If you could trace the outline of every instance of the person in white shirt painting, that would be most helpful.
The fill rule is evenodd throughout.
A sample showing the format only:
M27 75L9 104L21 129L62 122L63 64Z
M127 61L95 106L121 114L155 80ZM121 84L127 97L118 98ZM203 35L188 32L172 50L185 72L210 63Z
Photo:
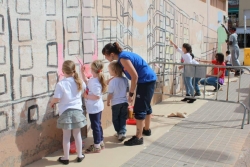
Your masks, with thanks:
M190 55L192 52L192 48L190 44L186 43L183 44L182 49L178 48L178 46L170 40L170 44L172 44L176 49L179 53L181 53L182 57L181 55L181 62L187 64L192 64L192 56ZM187 101L188 103L192 103L197 99L187 98L190 96L194 96L194 88L192 84L192 77L184 77L184 81L186 92L186 97L180 101L186 102ZM183 68L183 66L180 66L179 69ZM185 74L185 71L184 72Z
M86 105L86 109L89 115L89 118L91 123L91 127L93 132L94 144L89 146L89 148L85 150L85 153L100 153L102 149L104 149L105 146L103 140L103 130L101 124L101 120L102 112L104 108L104 102L103 104L102 94L106 92L107 85L106 84L102 70L103 70L103 63L99 60L97 60L91 63L91 72L93 76L93 77L88 80L85 74L85 69L86 68L82 67L82 77L84 81L87 85L87 89L85 93L84 92L84 97Z
M68 60L63 63L62 70L64 74L65 78L57 83L56 86L53 98L50 103L50 107L54 107L55 103L59 102L58 106L59 110L59 117L57 121L57 128L62 129L63 131L63 145L64 157L61 157L57 160L61 163L65 165L69 164L70 139L71 135L71 130L73 130L73 134L75 141L77 153L77 157L76 162L80 162L86 157L82 153L82 140L80 128L86 126L87 122L86 118L83 114L82 105L82 97L84 90L85 92L86 87L85 83L78 77L78 74L75 69L75 62Z

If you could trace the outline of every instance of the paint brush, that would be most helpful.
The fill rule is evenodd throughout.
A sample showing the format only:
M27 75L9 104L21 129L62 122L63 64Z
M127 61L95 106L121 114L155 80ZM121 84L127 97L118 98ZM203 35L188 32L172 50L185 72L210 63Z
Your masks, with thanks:
M79 57L75 56L78 61L81 65L83 67L84 66L78 58Z

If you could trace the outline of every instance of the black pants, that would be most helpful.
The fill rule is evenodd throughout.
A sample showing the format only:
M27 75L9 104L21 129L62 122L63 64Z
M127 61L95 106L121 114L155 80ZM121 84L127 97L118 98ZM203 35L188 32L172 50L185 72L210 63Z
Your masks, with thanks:
M140 120L144 120L146 116L146 115L150 115L152 113L151 102L154 93L155 85L155 81L151 82L145 83L138 83L137 86L135 101L134 108L135 119Z

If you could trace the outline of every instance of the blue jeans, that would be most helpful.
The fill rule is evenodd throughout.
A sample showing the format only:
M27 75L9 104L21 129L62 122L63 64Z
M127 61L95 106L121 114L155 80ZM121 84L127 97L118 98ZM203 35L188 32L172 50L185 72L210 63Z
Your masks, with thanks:
M225 74L225 76L229 76L230 69L226 69ZM233 66L230 64L226 64L226 66Z
M128 111L128 103L120 103L122 104L113 105L112 108L112 119L114 128L118 135L119 134L125 134L126 132L126 122Z
M193 96L194 94L194 88L192 82L192 77L184 77L184 82L186 90L186 94L189 95Z
M220 85L218 81L218 78L214 77L209 77L207 78L201 79L200 82L201 85L205 85L205 81L206 83L206 85L211 85L215 87L217 90L217 84L219 89L220 87Z
M199 82L201 78L193 78L192 81L193 86L194 84L194 88L196 93L200 93L200 91L198 83Z
M101 112L94 114L89 114L89 118L91 123L91 127L93 132L94 144L100 144L101 141L103 141L103 130L101 124L101 120L102 110Z

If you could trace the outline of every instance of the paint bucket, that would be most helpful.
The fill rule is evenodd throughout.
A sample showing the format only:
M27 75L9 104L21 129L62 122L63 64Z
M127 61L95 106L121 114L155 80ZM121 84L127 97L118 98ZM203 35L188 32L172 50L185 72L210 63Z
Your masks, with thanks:
M73 154L77 152L75 144L75 141L72 141L70 144L70 153ZM84 146L84 142L82 142L82 149Z
M128 118L126 122L127 125L136 125L136 119L134 117L133 106L129 106L128 109Z

